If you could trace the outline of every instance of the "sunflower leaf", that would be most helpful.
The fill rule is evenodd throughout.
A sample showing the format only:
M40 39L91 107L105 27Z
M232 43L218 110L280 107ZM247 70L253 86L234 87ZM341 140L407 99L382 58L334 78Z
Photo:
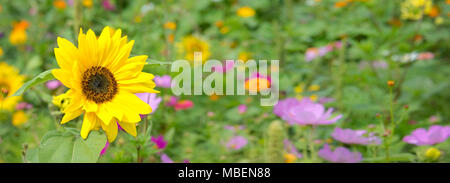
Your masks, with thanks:
M12 96L20 96L28 89L38 84L45 82L49 80L54 79L54 77L52 73L50 72L53 70L48 70L41 73L32 79L23 84Z

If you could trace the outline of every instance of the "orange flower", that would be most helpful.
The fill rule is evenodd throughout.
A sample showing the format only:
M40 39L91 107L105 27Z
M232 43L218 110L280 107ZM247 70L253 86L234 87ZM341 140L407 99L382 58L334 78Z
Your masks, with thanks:
M164 26L165 29L175 30L176 28L176 23L171 21L169 21L165 23Z
M389 80L387 83L389 87L393 87L395 84L396 83L392 80Z
M66 4L64 0L55 0L53 3L54 7L56 7L58 9L62 10L66 8Z
M432 8L428 13L429 16L433 18L437 17L438 15L439 17L440 11L438 6L433 6Z
M340 8L344 7L348 5L348 2L346 1L338 1L340 2L336 2L335 5L336 8Z

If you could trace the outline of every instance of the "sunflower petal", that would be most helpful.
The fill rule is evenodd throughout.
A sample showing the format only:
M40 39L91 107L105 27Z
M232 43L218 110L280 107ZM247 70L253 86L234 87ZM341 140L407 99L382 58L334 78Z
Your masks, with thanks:
M137 136L136 125L135 123L129 123L123 122L119 122L119 125L128 133L135 137Z

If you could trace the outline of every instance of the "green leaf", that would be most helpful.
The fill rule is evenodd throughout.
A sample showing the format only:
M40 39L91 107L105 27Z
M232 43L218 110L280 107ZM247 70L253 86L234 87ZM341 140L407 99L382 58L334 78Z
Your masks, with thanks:
M412 154L406 153L401 153L399 154L395 154L390 157L390 161L393 162L414 162L415 158L416 157ZM379 157L375 158L366 158L365 157L364 162L379 163L386 162L386 158L384 157Z
M45 82L49 80L54 79L54 77L52 73L51 74L51 70L48 70L41 73L32 79L23 84L12 96L21 96L25 91L33 86L37 85L38 84Z
M73 141L74 137L70 134L56 131L51 131L44 136L41 142L39 149L39 163L64 163L71 162L72 152L73 147L74 143Z
M97 162L98 159L101 151L105 145L106 143L106 136L97 131L94 131L89 134L89 137L85 140L81 138L77 138L75 141L73 148L72 161L70 162L77 163L93 163Z
M27 162L30 163L39 163L39 148L31 148L33 149L28 149L27 152L26 157L25 157Z

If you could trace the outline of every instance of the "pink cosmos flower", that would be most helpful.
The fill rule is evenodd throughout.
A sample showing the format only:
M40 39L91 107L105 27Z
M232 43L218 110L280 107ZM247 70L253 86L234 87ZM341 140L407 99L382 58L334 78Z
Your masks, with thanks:
M365 130L355 130L349 129L335 128L333 133L331 135L334 139L347 144L365 144L363 145L372 144L380 144L382 139L378 139L380 138L374 136L373 133L370 133L367 138L363 135L367 133L366 132Z
M305 54L305 61L308 62L312 61L313 60L319 56L319 52L317 48L308 48Z
M164 163L174 163L174 161L169 157L165 154L162 154L160 158L161 158L161 162Z
M225 73L234 68L234 64L235 64L233 60L227 60L225 63L225 67L221 66L223 65L213 67L212 70L212 71L220 73Z
M21 102L16 105L16 110L31 109L33 106L30 104L25 102Z
M154 79L155 83L157 87L166 88L171 88L172 79L171 76L167 75L163 75L165 76L155 76Z
M238 112L241 114L245 113L247 110L247 106L244 104L242 104L238 106Z
M189 109L193 107L194 105L194 103L192 101L188 100L182 100L178 101L175 105L174 108L176 111L181 110Z
M324 106L319 103L315 103L308 98L304 98L300 101L293 101L297 99L289 99L289 98L282 101L275 105L274 109L274 113L290 124L309 125L328 125L334 123L342 117L342 115L339 115L331 119L330 118L332 114L333 108L329 108L326 112Z
M245 128L245 126L243 125L233 125L235 126L231 125L227 125L223 127L227 130L229 130L235 132L239 130L244 130Z
M169 100L166 104L166 106L170 106L168 107L175 106L177 104L178 100L179 99L175 96L171 96Z
M58 80L51 80L47 82L46 83L46 87L50 90L54 90L61 86L63 84Z
M344 147L337 147L333 152L330 148L328 144L325 144L323 148L319 150L318 155L322 158L328 161L338 163L357 163L362 161L362 156L360 152L351 152L351 151Z
M160 134L157 138L153 137L151 137L151 141L156 144L157 149L164 149L167 145L167 141L165 141L163 136L161 135Z
M248 142L246 138L242 136L236 136L232 137L226 144L226 147L232 150L238 150L242 148L247 145Z
M115 10L115 6L109 1L111 0L103 0L102 3L103 8L108 11L112 11Z
M155 112L159 105L162 100L162 98L161 97L157 97L155 93L136 93L135 95L139 97L141 100L150 105L150 106L152 110L151 114Z
M285 151L291 154L293 154L298 158L302 158L302 154L298 152L297 148L287 139L285 139L284 142L284 147Z
M434 54L431 52L424 52L419 54L417 59L420 60L427 60L432 59L434 58Z
M450 126L446 126L434 125L430 127L428 131L427 130L423 128L419 128L413 131L409 136L405 136L403 139L404 142L421 146L422 145L430 145L437 144L443 142L449 138L450 136Z

